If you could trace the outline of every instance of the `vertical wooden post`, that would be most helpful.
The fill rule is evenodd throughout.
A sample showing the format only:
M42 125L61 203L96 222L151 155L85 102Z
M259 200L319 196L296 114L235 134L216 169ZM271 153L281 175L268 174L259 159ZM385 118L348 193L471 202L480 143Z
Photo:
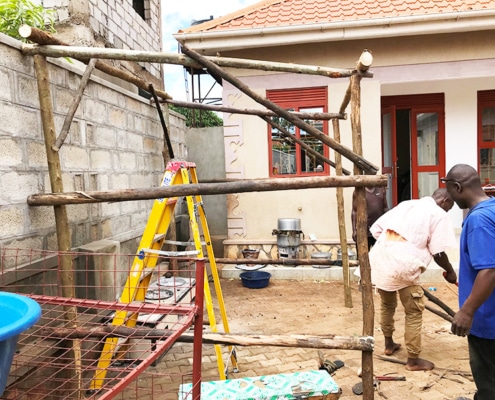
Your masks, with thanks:
M59 153L52 148L56 141L56 137L48 70L46 60L43 56L35 55L33 57L36 73L43 130L51 188L53 193L63 193L63 184ZM71 238L66 207L65 205L55 205L54 209L56 228L58 249L60 253L59 260L59 266L61 281L61 285L62 297L71 298L75 297L74 283L73 264L72 256L70 255L71 245ZM72 348L74 355L76 370L68 373L75 374L71 377L77 377L78 385L78 390L82 384L81 367L80 363L81 357L80 341L75 339L72 343ZM77 329L77 311L76 307L71 306L66 308L66 321L67 325Z
M362 293L363 319L363 335L374 336L374 308L370 265L369 263L367 241L367 214L366 195L364 187L356 188L357 213L356 217L357 249L359 259ZM351 121L353 146L353 150L357 155L362 155L362 143L360 114L361 92L360 86L361 76L357 74L350 77L351 99ZM362 352L362 370L363 392L363 400L374 400L373 374L373 352ZM355 163L353 172L357 175L361 175L364 172Z
M352 297L350 285L350 270L347 249L347 236L345 226L345 216L343 192L343 187L337 187L336 190L338 211L339 233L342 252L342 266L343 270L344 292L345 306L351 308L353 307L352 302ZM342 166L342 155L335 151L335 161L336 175L341 176L343 171ZM338 119L332 119L332 123L335 141L340 143L340 128Z

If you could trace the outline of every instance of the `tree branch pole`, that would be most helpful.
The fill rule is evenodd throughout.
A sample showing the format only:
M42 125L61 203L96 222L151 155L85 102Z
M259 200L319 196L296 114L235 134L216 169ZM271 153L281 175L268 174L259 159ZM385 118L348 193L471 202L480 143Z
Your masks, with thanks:
M190 57L201 63L211 72L219 76L259 103L270 109L279 115L305 131L344 156L369 173L374 174L378 171L377 167L370 163L362 157L352 152L351 150L337 142L314 127L308 124L288 111L256 93L234 76L207 59L196 52L183 46L183 52Z
M229 107L213 105L202 103L190 102L168 99L160 102L180 107L197 109L235 114L256 115L262 117L270 117L277 116L277 114L271 111L254 109L241 109ZM323 113L291 112L295 115L302 119L315 120L329 120L335 118L342 119L346 119L347 117L345 113Z
M53 150L52 145L56 140L54 119L48 69L45 57L41 56L34 56L33 58L38 87L40 108L48 168L52 192L63 192L63 184L60 160L58 152ZM56 229L57 243L60 254L59 259L59 267L61 282L61 287L62 295L67 298L71 298L75 297L73 268L72 257L70 254L71 246L71 238L68 220L67 210L65 205L55 205L54 209ZM77 377L78 387L81 388L81 348L78 340L74 340L71 344L76 367L74 371L68 372ZM75 306L65 306L66 314L66 324L76 329L78 325L77 314L77 310Z
M152 95L159 117L162 127L164 134L164 152L165 148L168 153L168 157L165 157L169 160L175 158L171 141L167 125L164 117L162 111L156 92L156 90L152 84L149 85L149 90Z
M313 188L383 186L387 186L387 175L372 176L368 176L341 176L303 177L287 179L283 178L275 178L251 180L244 180L221 183L207 183L185 184L138 189L127 189L108 191L73 192L63 193L37 194L28 196L27 203L31 206L49 206L67 204L84 204L113 201L111 202L155 199L199 195L210 195L253 192L259 192Z
M193 59L182 54L133 50L104 48L71 46L68 48L51 36L42 31L37 30L32 33L30 40L43 46L39 46L28 44L23 44L22 51L24 54L31 55L38 54L50 57L71 57L81 59L88 59L92 58L103 59L122 60L138 62L153 62L180 65L197 69L203 69L202 64ZM205 56L207 59L223 67L242 69L251 69L267 71L285 72L312 75L317 75L332 78L337 78L350 77L356 72L351 69L341 69L328 67L299 64L264 61L262 60L249 60L236 58L216 57ZM368 72L363 75L367 77L373 77L372 73ZM52 37L54 40L47 42L44 40L48 37Z
M285 129L274 121L267 117L261 117L262 119L273 127L277 129L283 136L294 142L299 144L303 149L314 156L319 160L335 168L336 168L336 164L331 160L325 157L320 153L319 153L308 145L302 140L298 138L294 135L290 133ZM345 175L350 175L350 172L348 170L344 170Z
M327 259L293 259L289 258L269 259L241 259L219 258L215 258L216 263L223 264L240 264L263 265L269 265L274 264L279 265L323 265L336 266L340 267L342 264L341 260L334 261ZM358 266L359 262L355 260L349 260L349 266Z
M439 316L445 320L449 322L451 322L453 321L453 317L449 315L448 314L435 309L427 304L425 306L426 309L435 314Z
M442 301L427 290L423 288L424 293L427 298L446 312L450 317L454 317L455 315L455 311Z
M79 105L90 77L95 67L96 59L91 59L82 77L78 90L74 99L70 107L65 119L60 133L52 147L53 151L58 151L64 142L69 132L72 121L75 114Z
M302 348L356 350L368 352L372 352L374 347L374 337L327 335L323 336L303 335L268 335L221 333L203 333L202 344L219 344L228 345L251 346L297 347ZM54 339L74 338L83 339L94 337L102 339L108 337L117 337L133 339L164 339L175 333L173 330L149 328L134 328L123 326L106 325L95 328L82 328L72 329L53 327L46 327L42 329L47 338ZM186 343L193 343L195 338L193 333L183 333L176 341Z
M374 308L371 278L371 271L368 254L367 235L367 206L365 188L355 188L357 206L356 221L357 249L360 265L360 269L362 293L363 321L363 335L374 335ZM350 95L352 139L354 152L359 155L363 155L362 146L361 119L360 120L361 100L360 75L353 75L350 79L351 97ZM374 396L373 377L373 356L363 351L362 356L363 399L366 400L372 400ZM362 170L359 165L354 164L354 174L360 174Z
M352 301L352 295L350 285L350 276L349 259L347 251L347 238L345 226L345 216L344 207L343 188L336 188L337 208L339 227L339 235L341 244L342 260L343 273L345 306L349 308L353 308ZM338 119L333 119L332 124L334 135L334 139L338 142L340 142L340 128ZM340 154L336 152L335 156L336 164L336 175L341 176L343 171L342 164L342 158ZM346 246L343 246L344 242Z
M51 35L36 28L26 25L22 25L19 29L19 33L21 37L25 38L41 45L57 45L62 47L60 48L70 49L69 45L63 42ZM149 91L149 83L142 79L134 75L121 70L101 61L96 61L95 68L109 75L116 77L132 84L144 90ZM69 55L66 49L65 54L57 57L72 57L86 64L88 63L90 58L103 58L101 57L84 57L78 58L77 56ZM160 97L166 99L171 98L171 96L163 91L156 89L156 94ZM27 46L20 50L25 54L31 54L27 50ZM57 56L49 56L53 58Z

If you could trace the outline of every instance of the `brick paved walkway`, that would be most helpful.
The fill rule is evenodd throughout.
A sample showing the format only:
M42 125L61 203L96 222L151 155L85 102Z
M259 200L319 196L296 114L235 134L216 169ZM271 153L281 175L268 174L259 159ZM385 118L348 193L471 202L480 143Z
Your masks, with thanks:
M362 335L362 318L361 295L355 282L352 287L353 308L346 308L344 304L343 285L338 282L270 280L269 287L262 289L246 289L238 279L222 279L221 284L231 332L239 334L252 333L268 335L273 334ZM451 371L444 374L443 368L469 372L467 345L466 339L449 334L450 324L431 312L424 310L423 342L424 348L422 357L434 362L437 368L429 372L408 372L402 365L374 358L374 370L376 375L392 374L406 377L406 381L382 382L380 386L383 397L375 392L375 398L426 400L450 400L462 395L473 398L474 384L470 379ZM228 378L232 378L287 373L318 368L318 354L316 349L269 347L236 347L239 373L229 372ZM166 394L159 398L176 399L179 384L191 380L182 374L191 372L192 354L192 345L176 343L154 369L158 372L170 374L167 379L153 382ZM334 378L343 391L341 399L356 399L363 397L352 394L352 386L361 380L356 373L361 364L361 352L348 350L324 350L327 359L342 359L346 365L335 373ZM213 346L203 345L202 381L218 380L217 364ZM437 282L433 284L425 283L424 287L436 285L435 295L454 309L457 310L457 294L451 285ZM375 316L375 355L382 354L383 340L378 323L378 312ZM403 344L403 313L400 305L398 309L395 340ZM405 349L396 354L397 360L406 361ZM375 309L379 307L379 295L374 295Z

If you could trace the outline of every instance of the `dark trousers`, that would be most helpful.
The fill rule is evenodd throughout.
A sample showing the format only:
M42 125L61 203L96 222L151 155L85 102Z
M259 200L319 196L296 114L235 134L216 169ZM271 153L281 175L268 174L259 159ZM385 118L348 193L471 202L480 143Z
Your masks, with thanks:
M468 340L470 361L470 365L474 380L477 388L477 392L474 397L474 400L495 400L495 339L486 339L477 337L473 335L468 335Z

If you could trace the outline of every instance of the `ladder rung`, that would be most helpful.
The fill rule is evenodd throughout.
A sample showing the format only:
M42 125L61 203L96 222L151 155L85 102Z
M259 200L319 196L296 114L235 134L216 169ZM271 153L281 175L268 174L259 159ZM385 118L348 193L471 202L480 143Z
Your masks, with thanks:
M167 244L183 246L193 246L196 244L193 242L187 242L177 241L167 240L163 240L162 244ZM162 240L167 235L165 234L156 234L153 239L152 243L155 243ZM205 246L207 242L201 242L201 245Z
M148 249L144 248L140 250L145 253L155 254L165 256L171 257L192 256L197 255L201 252L197 250L191 251L184 251L180 252L174 251L166 251L150 249Z
M193 246L196 244L193 242L184 242L168 240L166 240L162 243L167 244L177 245L184 246ZM201 245L206 245L206 242L201 242Z

